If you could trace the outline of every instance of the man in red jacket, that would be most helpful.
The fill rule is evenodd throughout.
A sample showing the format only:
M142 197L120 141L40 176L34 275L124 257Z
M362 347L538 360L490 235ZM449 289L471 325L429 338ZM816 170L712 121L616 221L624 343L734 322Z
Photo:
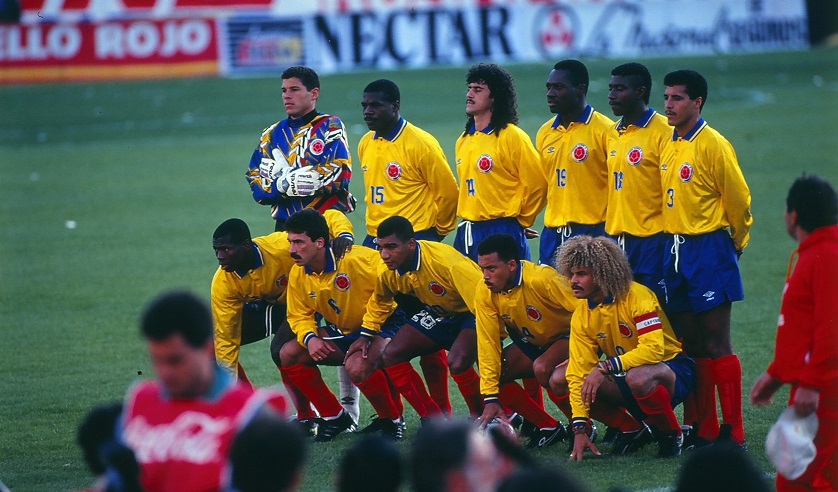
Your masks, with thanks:
M791 187L787 199L786 226L789 233L799 244L792 256L782 299L774 359L765 373L756 382L751 392L751 403L758 406L769 405L774 393L785 383L792 385L789 403L801 417L816 412L819 422L819 427L814 442L818 453L803 475L793 481L777 474L777 492L812 490L825 491L838 491L838 345L835 340L838 335L838 212L838 201L835 189L827 182L816 175L799 177Z

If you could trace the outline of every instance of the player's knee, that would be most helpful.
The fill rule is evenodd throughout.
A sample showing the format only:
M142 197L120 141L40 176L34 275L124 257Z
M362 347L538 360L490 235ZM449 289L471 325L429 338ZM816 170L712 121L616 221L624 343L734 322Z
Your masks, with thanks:
M452 374L461 374L467 371L473 367L475 362L473 357L464 356L460 354L449 353L448 361L449 369Z
M568 394L568 389L567 382L563 368L556 368L552 373L549 378L549 388L555 395L560 397L564 396Z
M289 341L282 346L278 351L279 361L280 361L279 365L284 366L292 366L300 363L300 354L303 349L296 341Z
M545 388L549 388L550 383L550 379L553 373L554 367L549 367L551 365L537 359L533 363L533 372L536 380L538 381L539 385Z
M648 395L653 392L658 383L656 380L645 375L640 372L629 370L626 374L625 381L634 396L639 397L643 397Z
M371 377L375 370L370 364L365 364L357 359L363 359L360 355L356 356L352 356L346 361L344 366L352 382L356 384L362 383Z

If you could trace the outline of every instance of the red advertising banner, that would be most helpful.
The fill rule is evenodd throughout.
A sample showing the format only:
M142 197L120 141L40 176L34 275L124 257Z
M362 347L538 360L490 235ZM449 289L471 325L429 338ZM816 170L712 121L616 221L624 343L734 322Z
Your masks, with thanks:
M0 24L0 83L5 84L127 79L215 76L219 74L218 29L215 19L194 19L120 21L91 23Z

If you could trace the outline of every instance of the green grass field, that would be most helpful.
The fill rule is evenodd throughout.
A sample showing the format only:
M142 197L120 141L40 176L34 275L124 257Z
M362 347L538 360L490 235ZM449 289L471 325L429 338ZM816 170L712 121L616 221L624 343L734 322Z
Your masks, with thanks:
M255 236L273 230L267 209L252 201L243 173L262 128L283 117L277 78L225 80L219 79L13 87L0 87L0 223L2 227L0 274L0 479L16 492L72 490L91 482L74 442L76 425L92 404L121 398L129 384L152 373L137 329L137 316L150 298L166 288L185 287L207 296L215 264L210 237L217 224L232 216L247 220ZM818 173L838 185L838 139L828 125L838 114L838 48L797 53L644 60L654 75L653 106L661 107L663 74L676 68L695 68L706 75L711 86L704 117L734 144L753 196L754 225L751 244L741 259L747 296L733 311L734 344L743 362L745 394L771 358L781 288L793 242L786 235L782 221L785 193L792 180L803 172ZM320 110L343 117L354 149L364 130L360 109L361 90L369 81L382 76L394 79L402 88L402 115L437 136L453 163L454 143L464 124L465 67L445 69L387 73L358 73L323 77ZM635 491L672 486L682 459L657 461L649 448L633 457L592 459L573 466L560 465L568 458L563 444L537 453L540 460L566 467L597 491L616 486ZM550 117L543 95L549 64L508 66L516 78L522 127L532 135ZM343 435L334 443L312 446L303 490L331 490L339 454L356 437ZM744 404L750 454L764 470L771 471L762 449L766 431L784 405L785 391L770 408L756 409ZM244 348L243 361L257 385L279 384L265 341ZM610 69L624 60L586 60L593 80L588 101L611 117L606 101ZM408 413L409 437L399 446L406 452L418 420ZM359 237L363 234L363 211L351 215ZM363 198L360 171L353 182L353 193ZM455 409L464 412L463 400L454 394ZM363 420L371 414L368 406L363 408Z

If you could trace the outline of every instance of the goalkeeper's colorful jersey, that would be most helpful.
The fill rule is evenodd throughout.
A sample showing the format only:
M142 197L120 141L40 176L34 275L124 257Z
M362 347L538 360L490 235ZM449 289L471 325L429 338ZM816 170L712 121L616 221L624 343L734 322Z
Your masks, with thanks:
M613 237L625 233L637 237L647 237L663 232L663 225L661 208L662 196L660 181L660 160L662 148L671 137L673 128L668 125L666 117L649 108L645 114L635 123L624 127L622 118L616 125L616 133L612 139L608 159L608 194L605 225L605 231Z
M474 311L474 299L475 291L482 282L482 274L476 263L461 254L451 246L444 243L418 240L414 259L410 264L396 270L389 270L383 263L379 266L374 293L369 299L363 321L364 330L367 335L377 332L394 310L393 299L397 293L411 295L432 309L437 316L446 317Z
M455 229L458 191L457 184L442 148L433 136L402 118L393 130L387 136L371 131L364 135L359 143L358 154L365 184L366 222L367 234L375 237L379 225L384 219L396 215L404 217L410 221L415 231L434 230L443 237Z
M321 273L314 272L307 267L295 266L291 271L287 300L287 319L299 342L304 346L310 337L317 335L318 324L315 315L319 314L328 323L333 325L344 334L354 333L360 330L368 301L375 287L376 273L383 264L378 252L364 246L354 246L341 260L336 260L330 247L326 247L326 266ZM391 307L395 309L395 302Z
M592 306L590 302L582 302L571 317L570 354L566 375L574 420L589 417L589 408L583 404L581 390L586 377L595 369L600 359L600 351L620 373L636 367L669 361L682 352L680 344L654 293L643 285L633 282L627 295L617 303L607 300L601 304Z
M273 219L286 220L292 214L305 208L314 208L322 213L331 208L350 213L354 208L354 199L349 192L351 173L351 158L344 126L339 117L313 112L301 118L286 118L263 130L259 145L253 152L246 175L254 200L261 204L270 206ZM311 196L289 196L277 190L277 179L259 168L263 157L279 161L285 160L292 170L312 165L323 178L322 188Z
M569 333L572 314L581 301L574 297L568 280L550 267L521 260L514 285L509 291L494 293L484 285L478 285L475 297L478 361L482 395L498 395L501 366L502 339L509 334L515 339L540 347L546 347Z
M486 221L501 218L516 218L522 227L530 227L543 206L544 192L546 184L540 168L539 158L529 136L517 126L510 124L498 132L490 127L477 131L473 127L459 137L456 143L456 166L460 184L457 215L466 221Z
M290 272L295 265L290 255L290 245L286 232L276 232L269 235L252 239L256 264L249 270L241 272L228 272L219 267L212 280L211 295L211 308L214 320L215 332L214 338L216 358L219 364L230 370L235 370L239 357L242 332L242 315L245 303L261 301L274 304L285 304ZM352 224L343 213L328 209L324 215L333 236L347 235L352 236Z
M536 144L547 184L546 207L544 223L547 228L561 227L571 223L590 225L602 224L605 220L607 197L608 171L606 162L610 139L614 138L614 122L588 105L581 117L566 128L561 125L560 114L544 123L537 133Z
M663 231L671 234L696 235L709 233L728 228L735 247L739 252L748 245L750 228L753 222L750 207L751 201L750 191L742 173L733 147L719 132L709 126L701 118L692 130L684 136L672 132L672 138L663 149L661 160L661 185L663 193Z

